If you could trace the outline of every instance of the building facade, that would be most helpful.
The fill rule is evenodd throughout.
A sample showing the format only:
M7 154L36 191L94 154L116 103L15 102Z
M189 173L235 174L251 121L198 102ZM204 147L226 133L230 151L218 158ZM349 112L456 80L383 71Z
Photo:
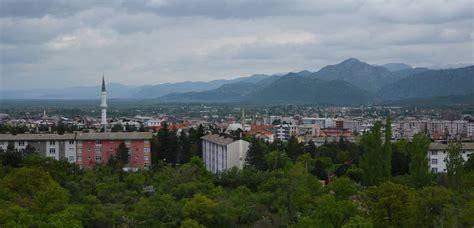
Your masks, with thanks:
M431 171L435 173L447 172L446 161L446 159L448 155L448 146L447 144L439 143L431 143L429 148L428 157ZM471 157L469 156L474 156L474 143L463 143L462 146L462 154L464 161L466 161Z
M287 124L281 124L279 125L274 125L272 131L274 140L284 141L288 141L290 138L292 134L291 133L291 125Z
M246 156L250 145L250 143L246 141L242 140L234 140L231 138L227 138L217 135L208 135L201 137L202 141L202 151L203 161L205 165L207 170L213 173L219 173L228 169L235 167L242 169L245 163Z
M20 134L16 135L6 134L0 134L0 148L6 150L8 145L12 144L16 150L26 149L27 144L34 148L36 152L42 156L51 157L57 160L63 159L76 164L85 169L93 168L97 164L106 163L111 156L115 155L120 144L124 143L126 147L129 151L130 159L128 166L133 169L143 168L147 168L151 165L150 142L153 133L147 132L117 132L115 133L75 133L59 135L60 134Z

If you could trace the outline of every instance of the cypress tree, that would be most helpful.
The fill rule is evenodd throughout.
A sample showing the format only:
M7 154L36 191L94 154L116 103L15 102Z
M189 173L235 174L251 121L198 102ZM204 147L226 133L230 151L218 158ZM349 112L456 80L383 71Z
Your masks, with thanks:
M387 166L384 163L383 154L383 150L381 136L381 122L376 122L369 132L366 133L362 136L361 143L363 151L362 160L361 158L360 166L364 171L364 181L365 185L369 186L376 185L385 180L384 168Z
M409 170L410 174L410 178L414 186L420 188L429 185L431 181L431 177L429 167L429 160L427 156L428 151L430 142L429 138L422 134L416 134L411 142L408 147L409 152L410 156Z
M386 120L385 129L385 134L384 132L385 139L384 143L383 156L384 154L383 161L384 166L383 169L383 173L384 177L386 180L390 180L391 174L391 165L392 147L391 142L392 136L391 119L390 115L389 115Z

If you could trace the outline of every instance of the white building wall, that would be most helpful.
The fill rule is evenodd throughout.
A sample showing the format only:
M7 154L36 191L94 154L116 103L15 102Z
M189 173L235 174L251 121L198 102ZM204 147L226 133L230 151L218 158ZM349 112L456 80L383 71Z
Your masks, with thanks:
M27 141L14 141L14 143L15 149L20 150L21 150L25 149L28 143ZM7 145L5 148L7 148L8 144Z
M69 140L65 142L65 157L69 162L74 163L75 163L77 158L76 157L76 141L74 140Z
M428 154L430 169L431 171L436 173L447 172L446 163L446 159L448 154L448 150L430 150ZM468 150L462 149L462 154L464 161L468 160L470 156L474 156L474 151L472 150Z
M50 140L46 142L46 157L51 157L57 160L59 160L59 141L55 140Z
M242 140L237 140L227 146L228 148L228 166L229 168L236 167L240 169L244 168L247 152L249 148L250 144L250 143L246 141Z
M203 140L203 159L205 166L207 170L213 173L219 173L228 169L235 167L242 169L245 163L246 154L249 147L249 143L243 140L237 140L230 144L226 145L222 145L214 143L209 141Z

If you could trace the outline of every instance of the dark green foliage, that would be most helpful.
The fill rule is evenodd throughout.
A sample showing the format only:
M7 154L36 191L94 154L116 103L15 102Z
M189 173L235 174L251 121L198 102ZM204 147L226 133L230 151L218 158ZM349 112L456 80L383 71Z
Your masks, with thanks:
M384 135L385 140L384 141L383 156L383 160L380 162L383 162L384 167L383 168L383 175L385 180L390 180L392 167L391 169L392 148L391 142L392 136L391 119L390 115L389 115L386 120Z
M159 130L158 135L158 147L157 156L159 160L164 161L168 163L174 164L177 163L177 151L178 143L176 133L173 131L168 129L168 127L167 123L164 123L161 129Z
M296 137L295 136L291 136L286 145L286 153L291 161L294 162L295 162L298 157L304 152L303 150L303 146L304 144L299 143Z
M392 176L403 175L407 175L409 172L410 157L408 151L408 144L409 144L408 140L403 139L401 140L396 141L398 142L392 144L392 145L391 172Z
M454 188L459 188L461 185L463 175L464 171L463 169L464 164L464 160L462 156L462 145L460 142L454 141L450 141L447 151L448 155L447 154L446 161L447 175L449 179L450 183L450 185Z
M256 139L252 139L249 149L247 152L246 161L247 164L254 167L258 170L265 170L267 169L267 165L265 159L265 154L267 149L265 143L260 140Z
M361 141L364 153L362 157L360 165L364 172L364 183L369 186L376 185L386 180L385 171L386 166L385 163L382 143L381 136L381 122L376 122L369 132L363 135Z
M112 132L119 132L123 130L123 126L120 124L115 124L111 129Z
M410 176L413 186L418 187L423 187L428 185L431 183L432 177L429 168L428 151L430 142L429 138L421 134L414 135L412 142L408 146L410 157L410 163L409 168L410 172Z
M123 167L127 165L129 163L130 157L129 149L126 147L125 143L122 142L119 146L117 150L116 157L120 166Z

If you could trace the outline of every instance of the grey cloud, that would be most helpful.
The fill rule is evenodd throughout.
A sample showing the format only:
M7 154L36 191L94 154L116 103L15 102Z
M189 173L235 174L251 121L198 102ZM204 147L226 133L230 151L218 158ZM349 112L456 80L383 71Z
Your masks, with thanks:
M150 0L128 1L121 0L107 1L64 1L60 0L28 1L0 0L2 5L0 19L0 75L2 82L19 88L60 87L73 84L95 85L102 72L107 75L108 81L134 85L193 80L208 80L241 76L256 73L270 73L304 70L315 70L327 64L333 64L350 57L356 57L373 64L381 64L389 62L403 62L416 66L446 65L451 63L472 62L472 51L474 47L473 16L466 13L469 3L465 1L418 1L414 3L402 1L334 1L232 0L213 1L209 0L185 1Z
M112 6L117 5L118 2L111 0L104 1L100 0L74 0L70 1L58 0L2 0L0 3L1 4L0 13L2 17L25 17L40 18L46 15L52 15L61 17L65 17L70 16L84 10L96 7L107 6Z

